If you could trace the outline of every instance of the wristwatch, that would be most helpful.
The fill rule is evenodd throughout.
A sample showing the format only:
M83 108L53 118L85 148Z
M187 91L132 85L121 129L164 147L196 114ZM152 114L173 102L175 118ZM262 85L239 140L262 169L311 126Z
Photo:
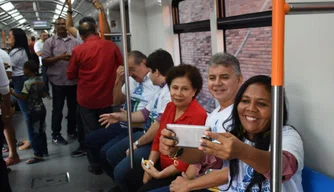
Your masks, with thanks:
M137 148L141 147L139 145L139 140L138 140L134 142L134 144Z

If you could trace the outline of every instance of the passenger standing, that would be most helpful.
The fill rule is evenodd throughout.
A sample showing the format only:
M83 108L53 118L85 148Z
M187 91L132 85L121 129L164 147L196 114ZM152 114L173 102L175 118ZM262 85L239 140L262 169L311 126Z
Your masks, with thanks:
M47 74L49 78L50 82L52 86L53 106L52 115L52 141L57 144L67 145L69 143L61 136L61 124L63 116L62 112L63 110L65 99L67 100L68 115L68 119L67 130L68 137L72 138L76 137L76 111L77 103L76 99L77 81L75 80L68 80L66 77L66 73L69 63L71 57L72 49L79 44L74 38L68 35L65 26L66 20L63 18L58 18L55 23L56 27L56 35L52 36L52 37L45 41L42 52L42 64L48 67Z
M22 91L24 82L28 78L24 76L23 67L24 63L30 59L33 59L29 50L27 37L25 33L22 29L16 28L14 28L10 30L8 38L8 43L10 44L11 48L9 52L10 57L12 62L12 79L13 85L15 92L19 94ZM23 115L25 121L27 126L29 142L24 142L24 145L19 148L20 150L24 150L30 148L31 136L31 132L30 132L28 115L27 106L26 102L19 100L17 102Z
M104 113L112 112L113 96L113 92L116 76L116 71L119 66L123 64L123 58L119 49L113 42L101 39L97 34L96 25L91 22L84 22L80 21L79 31L84 43L75 48L72 53L69 66L67 72L67 77L69 80L78 79L77 99L78 103L77 116L78 114L78 121L79 143L83 142L86 135L91 132L100 128L98 121L100 115ZM82 144L78 151L82 150ZM81 19L86 21L86 18Z
M47 70L47 66L43 65L42 62L42 51L44 43L48 38L48 33L46 31L42 31L40 35L40 39L36 42L35 41L34 50L36 54L39 58L39 65L42 66L42 71L44 86L44 90L47 95L47 98L50 99L51 99L49 89L49 83L47 73L46 75Z
M19 163L20 161L19 155L18 155L16 147L16 137L15 130L12 123L11 116L14 111L15 110L11 110L11 113L9 118L4 118L3 124L4 126L4 132L7 143L8 144L9 152L8 158L4 161L6 161L6 165L8 166ZM1 49L0 50L0 58L3 60L8 79L11 79L12 75L12 63L10 57L6 52ZM0 109L0 113L1 115L1 111Z
M2 115L0 115L0 135L3 135L3 126L2 119L5 118L10 118L10 112L9 112L11 107L10 102L10 96L9 81L6 74L4 64L1 58L0 59L0 106L2 110ZM12 192L9 182L8 177L8 173L5 161L3 159L2 153L0 153L0 191L3 192ZM1 138L0 141L0 148L2 149L3 144Z
M44 160L43 157L48 155L47 142L45 130L46 126L45 122L46 114L46 109L43 103L42 97L45 97L46 93L44 91L44 84L40 77L37 76L39 69L39 64L32 60L29 60L24 65L24 73L29 79L24 82L24 86L22 90L21 94L16 94L12 88L11 94L20 100L27 101L28 109L29 124L29 128L33 129L29 131L32 133L32 137L31 144L34 151L34 157L33 157L27 161L27 164L32 164L40 162Z

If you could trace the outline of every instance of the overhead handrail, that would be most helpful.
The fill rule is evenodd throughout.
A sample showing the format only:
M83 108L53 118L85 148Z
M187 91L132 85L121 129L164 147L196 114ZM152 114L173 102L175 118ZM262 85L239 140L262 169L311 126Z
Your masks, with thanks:
M271 186L271 191L276 192L281 192L282 188L282 140L283 118L283 97L284 75L284 42L285 20L285 14L296 14L323 13L334 12L334 2L326 2L292 3L285 3L285 0L273 0L272 5L272 75L272 100L273 106L271 123L272 121L271 138L271 178L270 182Z
M4 30L3 28L2 33L3 47L4 48L6 48L6 39Z
M52 3L57 4L63 6L64 4L60 2L53 0L30 0L32 1L24 0L4 0L6 1L0 2L0 7L3 4L10 2L28 2L26 1L31 2L37 2L48 3ZM72 11L77 13L81 15L82 16L84 16L81 12L75 9L72 9Z
M100 11L99 13L99 23L100 31L100 35L102 39L105 39L104 29L103 22L103 15Z

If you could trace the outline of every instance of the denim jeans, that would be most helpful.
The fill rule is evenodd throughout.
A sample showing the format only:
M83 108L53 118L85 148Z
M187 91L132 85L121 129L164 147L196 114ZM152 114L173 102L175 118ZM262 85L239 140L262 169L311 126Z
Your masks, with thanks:
M108 150L106 154L107 160L109 164L109 167L104 167L105 170L109 176L113 176L114 181L118 184L120 188L123 192L127 192L128 188L125 181L125 178L127 174L131 169L130 162L130 157L126 156L126 151L129 147L129 137L127 137L122 140L110 148ZM134 166L137 167L141 167L141 158L148 159L151 149L151 143L146 145L142 146L134 151ZM139 131L133 134L133 140L135 141L139 139L144 133L140 131Z
M42 107L37 110L38 109L31 109L28 111L29 123L29 127L33 129L29 131L32 133L32 137L31 144L34 151L34 155L38 157L43 157L43 155L47 155L48 154L47 143L46 132L45 134L46 123L45 125L46 111L44 104Z
M23 101L19 99L16 99L20 109L22 113L27 126L28 136L28 138L31 144L32 139L32 135L30 131L33 128L29 128L28 110L28 107L26 101ZM14 88L15 93L20 94L22 94L22 90L24 85L24 83L28 78L24 76L15 76L17 77L12 77L12 80Z
M42 74L44 85L44 92L48 95L50 95L49 86L49 82L48 77L46 71L47 73L47 68L46 66L42 66Z
M98 169L103 167L101 166L107 163L106 156L106 151L115 144L120 141L125 137L126 137L128 133L127 129L121 127L119 123L118 123L110 125L108 128L101 128L92 132L88 134L85 140L85 145L87 149L87 157L89 162L93 169Z
M53 105L52 116L52 121L51 128L53 133L52 134L53 137L60 135L61 135L61 124L63 117L63 109L65 100L66 98L68 110L68 115L67 122L68 120L67 129L67 133L69 134L73 134L76 130L76 110L77 106L76 93L77 87L76 85L70 86L59 86L52 84Z

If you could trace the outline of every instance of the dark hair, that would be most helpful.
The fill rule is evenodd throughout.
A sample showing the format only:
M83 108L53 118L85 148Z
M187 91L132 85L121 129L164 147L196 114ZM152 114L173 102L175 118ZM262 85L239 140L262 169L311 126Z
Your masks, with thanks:
M145 56L142 52L136 50L132 50L134 51L130 51L128 54L128 57L133 57L136 65L139 65L143 60L147 60L146 54Z
M78 30L79 30L79 34L86 38L87 37L90 35L95 34L96 32L95 24L91 23L93 22L86 22L88 21L81 23Z
M36 40L34 36L31 36L31 41L35 41Z
M89 22L94 24L95 26L96 24L96 22L94 18L89 16L85 16L87 17L82 17L84 18L80 19L79 24L80 25L85 22Z
M25 49L26 55L27 53L28 60L32 59L32 56L29 50L28 44L28 40L26 35L24 31L22 29L18 28L12 28L11 30L15 40L14 46L12 47L10 51L11 51L15 48L21 49Z
M230 133L237 137L239 140L244 141L247 137L247 133L245 132L240 120L237 109L238 105L241 101L243 95L246 90L250 85L255 84L259 84L264 85L267 91L271 94L271 77L264 75L257 75L259 76L254 76L247 80L240 88L236 96L233 108L230 116L224 123L225 125L228 121L232 121L232 126L231 124L232 129ZM255 143L254 147L258 149L268 151L271 139L271 124L269 121L268 127L261 132L255 135L253 141ZM254 185L258 185L261 192L262 186L262 182L266 180L266 179L263 175L259 173L254 170L254 172L250 182L246 189L247 192L252 190L251 189ZM229 169L230 174L230 178L229 189L233 180L238 174L239 170L238 159L230 160ZM283 118L283 125L287 125L288 115L285 96L284 95Z
M28 69L29 71L34 73L38 76L40 75L39 72L39 64L33 60L28 60L28 61L24 63L24 68Z
M159 49L155 51L148 56L146 66L152 70L152 72L155 72L157 70L165 77L168 71L168 70L174 66L174 63L171 55L166 51L162 49Z
M199 94L202 88L203 82L202 76L201 76L200 72L197 67L190 65L186 64L182 64L182 65L177 66L170 69L167 73L166 81L169 87L170 87L172 82L175 78L182 77L187 77L190 81L193 89L196 89L196 92L194 98Z

